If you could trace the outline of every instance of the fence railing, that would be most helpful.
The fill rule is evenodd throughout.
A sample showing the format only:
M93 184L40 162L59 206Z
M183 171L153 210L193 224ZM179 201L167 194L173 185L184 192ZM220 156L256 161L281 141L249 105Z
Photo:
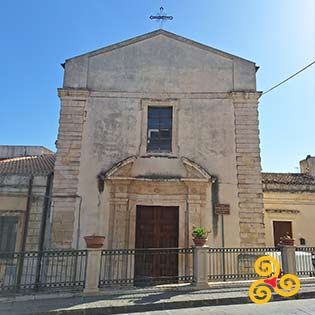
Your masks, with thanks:
M275 248L209 248L209 275L208 277L209 281L220 280L236 280L253 279L259 277L254 270L254 266L256 259L262 256L267 255L274 257L279 263L281 266L281 253L279 249Z
M192 248L161 248L157 249L153 248L151 249L123 249L103 250L101 257L101 269L100 274L99 287L104 287L110 285L133 285L138 286L163 284L168 283L191 282L193 274L193 252Z
M17 292L29 290L44 289L58 289L59 288L63 290L67 288L76 289L83 289L85 282L85 271L87 260L87 250L60 250L56 251L30 252L8 253L0 253L0 292Z
M315 275L315 247L296 247L295 251L296 267L296 272L298 276L303 276L314 277Z
M60 250L36 252L0 253L0 294L24 292L30 290L54 290L63 291L68 289L75 290L83 290L87 292L97 292L97 290L115 285L122 286L146 286L173 283L192 283L200 287L208 286L208 281L234 281L250 279L255 279L259 277L254 270L255 261L262 256L272 256L280 263L282 273L296 273L300 277L315 277L315 247L291 247L287 246L282 248L211 248L207 247L185 248L122 249L104 250L100 249L82 250Z

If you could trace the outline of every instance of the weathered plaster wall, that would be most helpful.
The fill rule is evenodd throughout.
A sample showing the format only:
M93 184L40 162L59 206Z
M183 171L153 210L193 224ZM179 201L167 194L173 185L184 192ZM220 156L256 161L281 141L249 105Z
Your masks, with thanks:
M54 219L53 235L56 246L68 247L75 246L78 229L80 230L80 243L83 247L82 236L91 233L99 233L108 234L109 202L110 193L107 188L100 196L97 189L96 177L99 172L132 155L145 156L143 138L147 128L143 121L144 105L153 102L176 103L174 126L176 130L176 150L168 157L186 157L196 162L211 174L219 178L218 202L231 204L231 215L225 217L226 237L225 246L250 246L264 243L258 130L257 99L259 95L255 93L255 64L223 53L219 53L191 43L177 40L161 34L145 40L98 51L66 61L64 87L60 92L62 103L54 187L55 193L69 195L68 200L54 202ZM218 224L217 235L213 241L217 246L221 245L220 226ZM78 195L82 197L82 206L80 212L76 199L69 196ZM243 90L253 92L233 94L233 90ZM147 164L144 159L138 168L143 170ZM157 172L157 168L149 169L146 174ZM164 168L164 174L175 170ZM212 209L208 209L209 216L212 217ZM252 212L255 222L250 222Z
M266 246L274 246L273 221L292 221L292 230L293 236L296 245L299 245L299 239L303 237L306 241L306 246L315 246L314 222L315 222L315 192L310 192L268 191L264 191L264 205L265 211L264 216L266 232ZM279 210L277 211L266 211L267 209L272 210Z
M67 61L64 82L64 88L85 88L96 91L145 92L176 92L181 93L186 91L193 92L228 92L234 90L248 90L255 91L256 87L255 73L256 71L255 64L227 54L214 52L199 45L193 45L161 34L151 38L115 49L115 45L110 49L99 50Z
M103 169L108 169L116 163L130 156L139 154L141 135L141 99L117 98L90 98L86 108L87 112L82 141L80 170L79 193L83 197L82 212L82 219L84 223L81 233L93 233L99 217L97 211L108 211L109 206L105 200L101 207L97 206L99 202L96 180L97 174ZM180 99L177 112L178 120L178 137L179 157L184 156L194 161L203 167L211 174L219 178L220 192L220 202L231 203L231 215L226 217L226 243L237 246L239 237L238 218L235 144L233 120L234 122L233 109L230 99L198 99ZM141 175L174 173L174 167L163 164L163 158L158 163L161 167L148 166L148 158L144 158L142 164L137 166ZM220 245L221 234L219 232L215 244ZM206 210L211 212L211 207ZM107 233L106 229L101 232Z

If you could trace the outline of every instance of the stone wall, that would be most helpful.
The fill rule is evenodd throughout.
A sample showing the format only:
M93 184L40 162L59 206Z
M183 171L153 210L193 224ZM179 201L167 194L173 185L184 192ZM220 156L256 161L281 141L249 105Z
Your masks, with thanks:
M52 216L52 237L53 241L52 246L62 248L69 248L75 246L75 228L74 223L76 210L80 202L80 196L77 195L80 161L83 125L85 118L85 109L88 92L80 90L81 91L69 90L67 91L59 90L59 96L61 99L61 107L59 123L56 158L54 174Z
M258 120L258 111L257 109L259 93L255 93L233 92L234 111L235 119L235 132L237 172L239 207L240 229L240 246L263 246L265 243L265 233L263 219L262 183L260 157Z

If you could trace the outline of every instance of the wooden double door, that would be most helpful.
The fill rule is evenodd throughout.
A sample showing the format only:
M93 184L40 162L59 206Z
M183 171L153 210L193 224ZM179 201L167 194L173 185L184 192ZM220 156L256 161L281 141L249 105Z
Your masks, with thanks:
M136 243L135 266L135 285L150 285L159 283L174 282L178 274L178 254L176 250L166 250L166 248L178 248L179 212L178 207L146 206L137 206L136 215Z

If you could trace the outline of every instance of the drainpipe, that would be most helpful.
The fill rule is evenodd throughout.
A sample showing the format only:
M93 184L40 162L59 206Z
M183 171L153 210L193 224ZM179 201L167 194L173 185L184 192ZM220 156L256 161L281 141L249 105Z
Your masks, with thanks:
M80 249L79 248L79 244L81 231L80 227L81 225L81 212L82 200L82 196L78 195L75 196L78 198L79 198L79 205L78 218L77 233L76 246L76 250Z
M48 212L50 207L51 195L52 188L53 172L49 173L47 177L46 190L45 192L43 208L41 222L39 238L39 242L38 253L36 269L35 280L35 288L38 288L40 283L40 278L42 261L44 246L46 238L46 228Z
M32 174L29 179L28 192L27 199L27 203L26 207L24 224L22 237L21 252L19 257L18 255L18 265L17 269L16 286L16 290L18 290L20 286L22 276L24 260L24 253L26 245L26 241L27 237L29 220L31 204L32 202L32 197L33 181L34 177Z
M43 211L42 215L39 240L39 246L38 250L41 251L45 248L44 247L46 239L46 232L47 218L50 207L51 197L52 185L53 177L53 173L49 173L51 174L48 174L46 188L44 199Z
M24 223L22 240L21 251L24 252L25 250L27 237L29 221L30 211L32 200L32 193L34 176L32 175L31 174L29 181L28 189L27 202L25 215L25 219Z

